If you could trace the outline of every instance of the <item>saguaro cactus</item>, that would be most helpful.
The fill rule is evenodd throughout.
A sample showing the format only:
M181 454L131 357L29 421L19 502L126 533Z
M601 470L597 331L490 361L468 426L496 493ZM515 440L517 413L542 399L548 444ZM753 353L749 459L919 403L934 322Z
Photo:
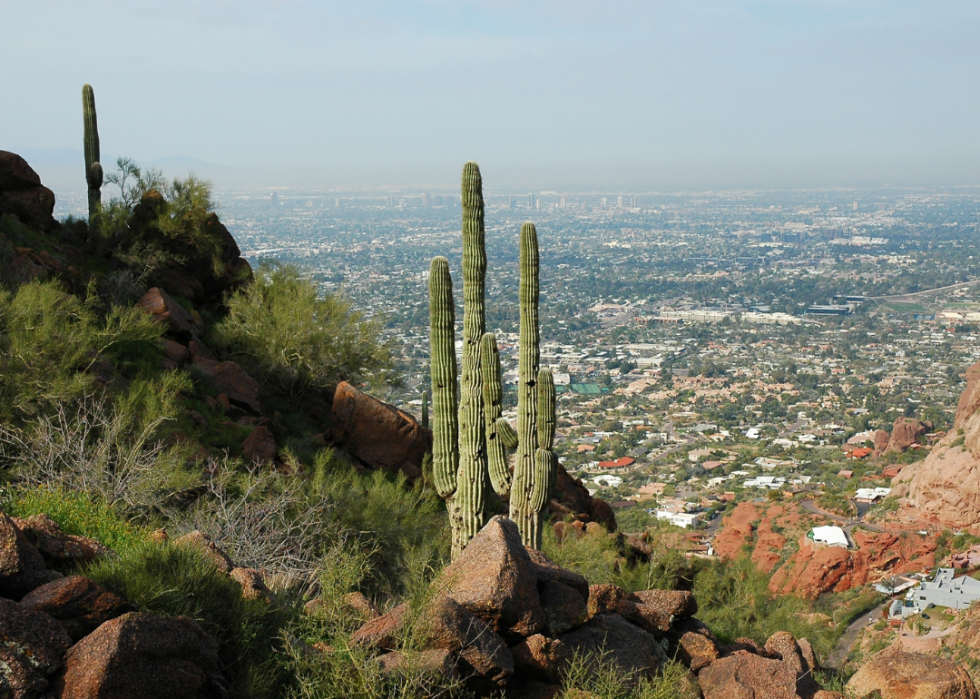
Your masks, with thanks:
M430 274L430 329L432 389L434 421L433 469L437 490L447 503L453 535L452 552L454 558L483 526L488 465L485 440L482 380L480 365L480 343L485 331L485 280L486 268L484 210L481 175L477 163L469 162L464 167L462 179L464 308L462 365L458 411L451 418L439 412L456 408L456 367L455 362L452 301L452 283L446 258L433 258Z
M84 131L83 141L85 164L85 171L88 189L89 219L90 230L97 225L97 217L101 204L101 187L103 183L103 169L100 162L100 149L94 93L93 88L88 84L84 84L82 91Z
M423 428L429 428L428 401L428 392L423 390L422 395L421 418L421 424Z

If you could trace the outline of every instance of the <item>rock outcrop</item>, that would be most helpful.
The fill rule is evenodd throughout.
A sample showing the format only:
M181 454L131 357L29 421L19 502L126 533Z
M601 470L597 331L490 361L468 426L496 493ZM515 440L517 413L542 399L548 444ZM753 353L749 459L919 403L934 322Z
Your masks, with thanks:
M30 699L42 696L48 688L50 678L63 666L63 657L73 641L62 626L48 614L26 608L7 599L0 599L0 696Z
M890 652L876 655L860 668L847 683L848 696L860 699L875 697L882 699L977 699L978 693L967 671L952 661L927 655L903 652Z
M17 600L21 599L24 595L48 581L49 577L43 557L18 528L10 518L0 511L0 597Z
M932 430L934 425L930 422L901 417L895 420L885 453L894 452L902 453L913 445L918 443L919 439Z
M13 214L24 224L44 230L51 229L59 225L52 215L55 205L55 197L53 192L42 184L39 176L20 155L0 150L0 214Z

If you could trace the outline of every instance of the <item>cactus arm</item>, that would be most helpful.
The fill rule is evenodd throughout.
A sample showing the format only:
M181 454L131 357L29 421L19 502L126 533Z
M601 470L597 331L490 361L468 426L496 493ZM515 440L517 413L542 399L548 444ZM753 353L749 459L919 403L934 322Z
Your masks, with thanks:
M553 451L556 423L556 395L553 376L549 369L540 369L538 375L538 399L537 432L539 446L535 455L535 469L531 497L531 509L540 515L550 500L556 483L558 460Z
M538 441L541 448L549 450L553 449L556 425L556 392L552 372L548 369L540 369L538 373L538 398L537 431Z
M434 485L441 498L450 498L457 490L456 478L459 459L458 444L458 407L456 391L457 371L455 351L455 317L451 277L446 257L436 257L431 261L429 283L430 305L430 363L433 417L433 453L432 460Z
M423 390L422 395L421 424L423 428L428 429L429 427L428 402L428 392Z
M517 449L519 442L517 433L509 422L505 418L501 417L496 422L497 435L507 449Z
M506 444L499 434L499 423L502 419L502 400L503 396L499 352L494 333L485 333L481 341L481 367L483 375L483 392L486 440L490 480L495 492L502 497L509 495L511 483L511 474L505 450Z

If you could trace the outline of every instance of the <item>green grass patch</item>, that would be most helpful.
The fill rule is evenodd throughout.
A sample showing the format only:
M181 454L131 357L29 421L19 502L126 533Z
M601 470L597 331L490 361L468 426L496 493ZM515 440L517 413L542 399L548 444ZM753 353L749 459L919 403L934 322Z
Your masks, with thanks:
M884 305L894 312L898 313L921 314L932 314L934 311L920 304L904 302L889 302Z
M46 514L58 524L65 534L92 537L115 551L122 551L144 542L148 531L131 523L114 511L109 505L96 501L83 492L67 492L61 489L45 487L35 488L12 487L0 492L0 507L7 515L23 518L38 514Z

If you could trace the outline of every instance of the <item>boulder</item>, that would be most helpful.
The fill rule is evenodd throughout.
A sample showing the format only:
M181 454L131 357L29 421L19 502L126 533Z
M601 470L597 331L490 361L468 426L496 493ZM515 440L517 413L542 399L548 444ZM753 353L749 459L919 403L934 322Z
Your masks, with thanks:
M889 652L875 655L856 672L846 685L847 694L857 699L874 696L883 699L977 699L978 693L968 673L963 667L952 661L923 654L904 652Z
M617 608L620 615L624 618L655 636L659 636L670 630L674 617L655 606L633 601L628 598L619 603Z
M215 565L218 570L225 573L229 573L236 567L232 561L222 549L215 544L207 534L198 530L195 530L178 538L174 543L181 546L188 546L199 550L204 556L207 559Z
M49 678L61 668L63 657L71 645L71 638L62 626L47 614L25 608L10 600L0 599L0 696L16 699L31 699L42 696L49 687Z
M718 642L713 633L701 622L692 617L680 621L674 625L666 635L669 644L668 651L671 656L676 658L693 672L698 672L723 656L724 650Z
M454 653L478 674L492 685L503 686L514 672L514 661L502 638L491 630L485 623L449 597L443 596L433 601L421 616L420 621L424 635L426 649L441 649Z
M274 595L267 585L261 573L257 570L251 568L235 567L229 573L229 577L241 586L243 598L247 600L262 600L270 602L274 599Z
M45 559L52 562L77 561L91 561L109 553L108 547L93 539L81 536L64 534L58 524L46 514L42 513L25 518L12 518L13 522L21 531L30 543L34 545Z
M409 608L407 604L402 604L392 608L389 612L367 622L351 635L350 641L353 646L362 647L375 650L394 650L408 616Z
M207 635L194 620L184 617L168 617L136 612L132 612L105 623L72 647L65 660L66 669L61 682L60 699L197 699L203 694L202 690L210 684L218 666L218 646L214 639Z
M55 203L54 193L42 184L39 176L20 155L0 150L0 214L13 214L23 223L29 226L46 230L54 229L59 225L53 214Z
M589 598L589 584L586 578L579 574L561 567L550 561L544 553L535 549L526 549L532 562L532 566L539 585L549 582L559 582L577 591L586 602Z
M890 434L886 431L880 429L875 431L874 436L874 450L880 454L884 452L887 449L890 438Z
M620 603L626 599L628 595L624 590L613 584L599 584L589 586L588 607L588 615L591 617L601 614L616 614L619 610Z
M218 395L225 395L232 404L260 415L263 411L259 395L259 384L234 361L225 361L221 362L209 359L199 354L193 358L193 365L201 371L204 379Z
M432 585L436 591L447 595L486 623L497 633L527 637L543 629L546 618L538 596L536 569L522 541L516 524L511 520L499 515L492 518L453 562L445 568Z
M660 612L675 619L682 619L695 615L698 610L696 599L691 592L678 590L654 590L639 591L632 594L629 599Z
M104 589L88 578L81 576L69 576L42 585L26 595L19 603L22 608L38 612L43 612L60 622L74 641L78 641L105 622L134 610L126 600Z
M539 585L539 597L545 616L545 632L552 636L556 636L584 623L588 617L587 602L578 591L558 581L547 581Z
M360 391L346 382L341 382L336 388L331 411L332 441L369 467L404 473L412 480L422 476L422 463L425 455L432 447L432 434L430 430L421 426L410 414Z
M593 663L604 652L608 661L615 663L625 672L652 676L667 659L664 650L652 635L616 615L610 614L601 614L593 617L590 621L568 633L562 635L558 638L571 652L587 655Z
M43 557L5 513L0 512L0 596L18 600L32 590L47 582L49 578Z
M156 322L167 328L167 331L178 337L187 340L198 335L203 329L203 325L171 297L166 290L154 286L135 303L135 304L151 315Z
M714 661L698 673L698 680L705 699L797 699L797 675L789 665L779 660L762 657L746 651L736 651L733 655Z
M242 443L242 456L250 462L258 464L270 464L275 461L278 450L274 435L270 429L263 425L258 425Z
M573 659L573 655L569 648L561 641L537 634L529 637L511 649L514 662L515 672L523 678L538 680L550 683L560 683L564 672Z
M178 366L185 364L189 360L190 356L188 348L184 345L173 340L164 338L160 340L164 351L165 357Z
M345 595L343 599L346 605L354 610L363 617L369 619L379 618L380 614L374 603L362 593L358 592L353 592Z

